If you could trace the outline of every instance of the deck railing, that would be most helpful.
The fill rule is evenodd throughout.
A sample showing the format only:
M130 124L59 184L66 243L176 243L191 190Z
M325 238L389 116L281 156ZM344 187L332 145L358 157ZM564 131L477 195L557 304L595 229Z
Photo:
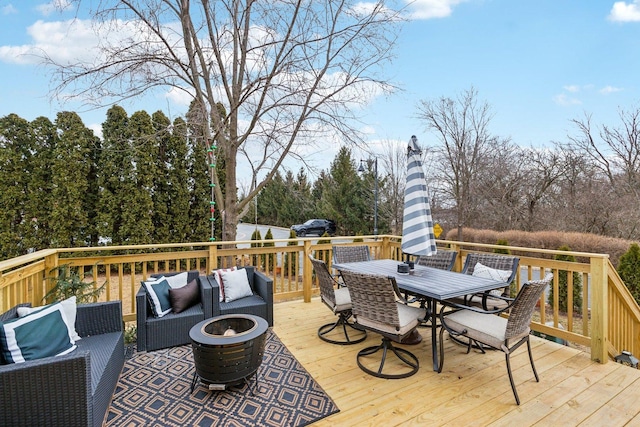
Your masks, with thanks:
M352 237L323 238L321 244L314 238L295 239L296 244L289 247L290 239L262 241L275 244L267 247L250 247L254 241L220 242L54 249L43 250L0 262L0 309L3 313L17 303L28 302L34 305L42 305L44 296L54 283L51 279L57 267L66 265L97 286L107 283L99 300L122 300L125 322L135 321L135 295L141 282L154 272L200 270L203 274L220 267L253 265L274 279L274 299L278 301L303 298L308 303L318 290L307 254L324 259L331 265L332 245L368 244L374 258L402 259L399 236L361 236L356 243ZM520 258L520 274L515 278L515 291L527 280L538 278L550 271L555 275L553 301L542 298L532 329L556 340L561 340L590 349L592 359L603 363L625 349L640 356L640 309L611 264L607 255L449 241L438 241L439 245L459 253L454 270L460 271L467 253L480 252L509 251ZM560 271L567 271L567 311L560 311L558 281ZM578 274L582 282L582 309L575 311L573 301L574 273ZM573 255L579 261L573 262L554 260L555 255Z

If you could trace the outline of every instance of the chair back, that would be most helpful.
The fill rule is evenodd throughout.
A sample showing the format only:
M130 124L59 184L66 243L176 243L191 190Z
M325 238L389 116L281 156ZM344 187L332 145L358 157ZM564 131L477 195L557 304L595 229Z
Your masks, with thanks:
M334 289L336 283L329 271L325 262L321 260L316 259L310 255L309 256L318 281L321 297L325 302L333 308L336 304Z
M352 312L355 318L356 322L379 323L399 329L401 325L400 324L398 309L396 302L396 292L397 286L395 278L377 275L359 273L343 270L341 274L348 289L351 297L352 307Z
M435 255L427 256L419 256L417 262L418 265L451 271L455 263L457 256L457 251L452 251L440 250L438 249Z
M465 274L472 275L475 267L478 262L487 267L499 270L511 270L512 274L511 275L506 283L511 284L516 277L518 271L519 259L518 257L484 253L469 253L466 257L462 272Z
M370 254L370 250L368 245L361 245L357 246L332 246L333 254L333 263L346 263L368 261L371 259Z
M536 304L544 290L551 282L553 278L553 274L549 273L542 280L530 281L524 284L512 304L507 323L505 338L508 339L515 336L519 336L527 331L531 322L533 314Z

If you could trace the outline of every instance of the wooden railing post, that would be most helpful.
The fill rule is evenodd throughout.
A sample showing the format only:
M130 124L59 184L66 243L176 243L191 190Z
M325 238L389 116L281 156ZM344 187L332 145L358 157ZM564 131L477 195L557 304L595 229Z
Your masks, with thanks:
M460 272L462 271L462 266L463 266L461 253L460 250L460 245L456 244L450 244L450 246L449 250L455 251L459 254L456 257L453 268L453 271Z
M41 286L38 286L37 289L34 289L34 300L31 302L35 305L39 305L41 304L34 304L43 300L45 294L49 291L48 287L47 278L50 277L57 277L58 273L57 270L50 274L52 270L59 266L59 256L57 252L55 254L44 256L44 268L42 282Z
M303 294L304 302L311 302L312 288L312 275L313 267L309 256L312 250L311 247L311 240L305 240L304 244L303 263L302 261L303 269Z
M209 255L208 265L209 267L207 272L205 273L208 275L214 270L218 269L217 260L217 252L218 246L214 244L210 244L209 247Z
M381 257L385 259L391 258L390 240L389 236L383 236L382 238Z
M591 346L591 359L604 364L608 361L608 346L607 342L608 322L608 295L607 282L608 276L607 267L608 265L606 257L590 257L591 275L591 317L592 323Z

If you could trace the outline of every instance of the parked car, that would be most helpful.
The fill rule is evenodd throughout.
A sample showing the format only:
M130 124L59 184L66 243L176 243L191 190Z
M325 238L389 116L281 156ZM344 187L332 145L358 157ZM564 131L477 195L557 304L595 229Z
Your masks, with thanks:
M336 231L336 226L334 221L325 219L311 219L302 224L291 225L291 229L296 233L297 236L302 237L312 234L320 236L326 232L331 236L335 235Z

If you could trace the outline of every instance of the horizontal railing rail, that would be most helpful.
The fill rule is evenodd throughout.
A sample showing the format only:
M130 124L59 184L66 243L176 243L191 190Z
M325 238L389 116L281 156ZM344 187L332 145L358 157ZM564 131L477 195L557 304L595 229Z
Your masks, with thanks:
M139 286L150 274L171 271L197 270L208 275L213 269L232 266L254 266L274 279L274 301L303 298L308 303L318 292L308 255L324 259L331 266L332 245L368 245L374 258L403 259L399 236L383 235L350 237L281 239L275 240L119 246L49 249L0 262L0 310L5 311L19 303L26 302L41 306L44 297L54 284L55 271L60 266L68 266L97 287L105 285L99 300L122 300L124 320L128 322L135 321L135 295ZM640 309L609 261L609 255L439 240L438 245L459 253L454 270L461 271L465 256L471 252L508 252L520 258L520 273L516 278L513 291L517 291L526 281L543 277L546 272L554 273L553 298L550 302L547 293L541 299L532 330L548 338L589 348L593 359L603 361L625 349L640 355ZM554 259L558 255L573 255L577 262L562 261ZM581 304L574 300L574 288L580 288ZM566 279L566 291L559 287L561 273ZM566 295L566 308L561 307L560 294Z

